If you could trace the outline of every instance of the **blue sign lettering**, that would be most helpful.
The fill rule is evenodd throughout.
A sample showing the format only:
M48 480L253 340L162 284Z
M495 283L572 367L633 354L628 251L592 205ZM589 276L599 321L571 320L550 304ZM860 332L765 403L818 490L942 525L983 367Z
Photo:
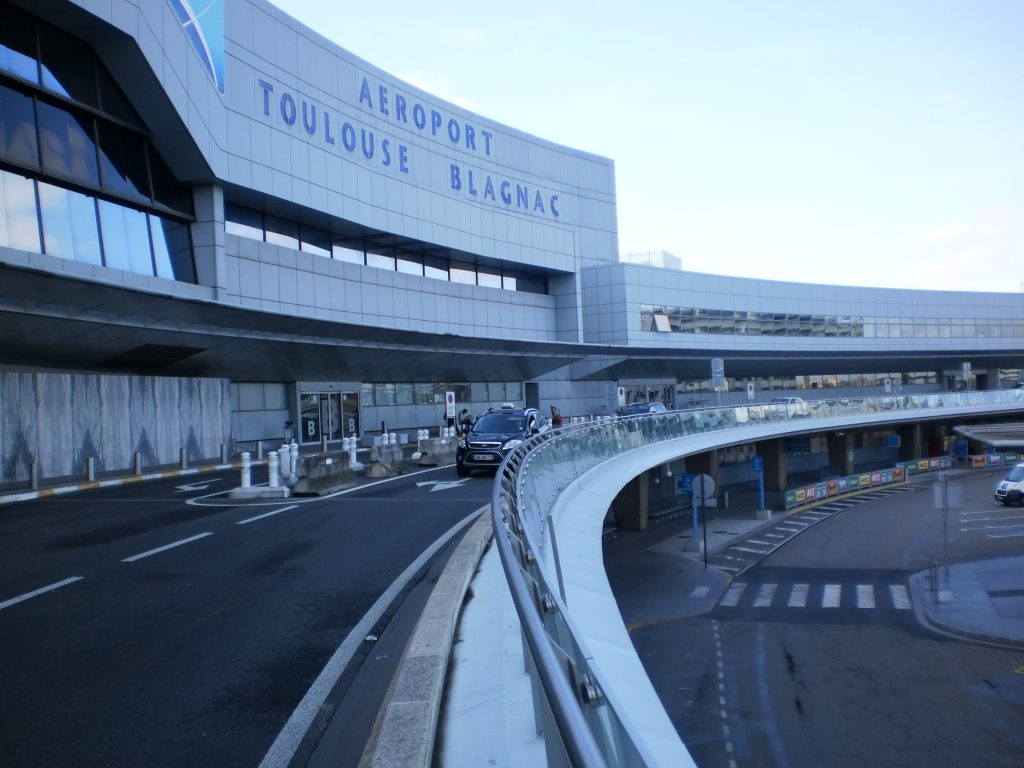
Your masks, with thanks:
M532 207L530 186L503 179L497 182L498 195L495 194L496 182L489 174L469 168L464 169L456 163L449 163L450 189L457 192L463 191L471 197L480 197L479 189L474 182L474 175L478 181L483 176L483 198L513 210L548 214L558 219L561 215L558 207L559 195L534 188ZM511 190L514 183L516 191L514 202Z

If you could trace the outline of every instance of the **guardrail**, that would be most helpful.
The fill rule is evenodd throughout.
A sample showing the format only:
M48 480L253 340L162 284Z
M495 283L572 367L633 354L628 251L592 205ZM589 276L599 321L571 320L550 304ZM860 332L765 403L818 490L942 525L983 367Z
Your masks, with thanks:
M523 631L524 651L533 680L534 708L538 731L544 735L549 766L619 766L626 768L658 765L658 759L633 719L636 713L627 712L608 672L588 649L587 639L579 632L569 611L552 512L556 502L576 477L619 455L661 442L722 431L722 446L742 441L743 431L765 437L764 427L779 423L779 434L813 427L813 420L821 420L823 429L845 423L904 422L922 418L1024 410L1024 391L1006 390L1000 391L812 401L775 405L754 405L682 411L579 423L532 437L511 452L499 470L494 487L492 505L495 540Z

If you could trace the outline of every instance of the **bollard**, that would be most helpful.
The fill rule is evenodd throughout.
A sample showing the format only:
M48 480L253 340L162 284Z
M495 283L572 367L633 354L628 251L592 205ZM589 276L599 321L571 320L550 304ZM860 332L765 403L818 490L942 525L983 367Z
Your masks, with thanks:
M357 442L356 438L351 438L349 445L349 465L354 468L358 465L357 455Z
M293 442L290 447L290 468L289 473L290 477L293 482L298 479L299 463L299 445Z
M397 437L396 433L388 433L388 444L392 446L397 445Z
M241 487L246 488L251 487L251 458L249 452L243 452L241 455Z
M180 467L183 470L187 468L187 457L185 448L181 448L179 453Z
M281 480L283 481L287 479L289 475L290 463L290 450L288 444L284 442L278 450L279 464L279 472Z
M279 462L278 452L274 451L270 451L268 455L269 487L274 488L280 487Z
M36 460L31 463L31 490L38 490L39 485L38 464Z
M350 441L350 438L344 436L341 441L341 447L343 453L348 453Z
M87 466L87 478L89 482L95 481L95 461L94 457L89 456L86 460Z
M325 454L328 450L328 438L325 432L321 437L321 452Z
M228 448L227 443L221 443L220 450L220 460L221 464L226 464L228 460Z
M263 450L263 440L256 440L256 446L257 452L256 454L257 460L262 461L264 457Z
M137 451L134 454L134 472L136 476L142 475L142 459L141 452Z

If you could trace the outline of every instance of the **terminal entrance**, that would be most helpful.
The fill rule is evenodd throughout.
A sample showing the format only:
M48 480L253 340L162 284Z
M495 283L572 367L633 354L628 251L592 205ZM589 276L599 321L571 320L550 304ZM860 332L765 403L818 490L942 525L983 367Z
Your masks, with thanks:
M301 443L315 443L324 441L338 441L346 437L358 437L359 431L358 392L304 392L301 396L301 406L299 438Z

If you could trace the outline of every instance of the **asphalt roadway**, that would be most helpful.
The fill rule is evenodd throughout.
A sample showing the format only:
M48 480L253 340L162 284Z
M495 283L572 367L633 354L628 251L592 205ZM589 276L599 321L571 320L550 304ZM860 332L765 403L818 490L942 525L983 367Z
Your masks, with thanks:
M356 765L412 627L448 553L491 492L488 478L454 479L450 467L408 473L389 482L363 482L356 488L330 498L229 502L222 494L239 481L237 472L210 473L105 487L0 507L0 766L279 766L307 764L332 716L344 719L344 735L329 758L333 766Z
M732 494L733 506L708 518L709 551L706 571L703 555L685 551L693 526L687 515L656 522L646 533L618 533L606 540L604 562L633 642L674 724L700 768L855 766L1016 766L1024 762L1024 510L999 506L991 496L999 474L952 472L949 480L963 486L965 504L944 517L934 504L932 485L939 476L919 475L905 486L814 506L764 523L755 519L752 495ZM942 561L948 529L949 576Z

